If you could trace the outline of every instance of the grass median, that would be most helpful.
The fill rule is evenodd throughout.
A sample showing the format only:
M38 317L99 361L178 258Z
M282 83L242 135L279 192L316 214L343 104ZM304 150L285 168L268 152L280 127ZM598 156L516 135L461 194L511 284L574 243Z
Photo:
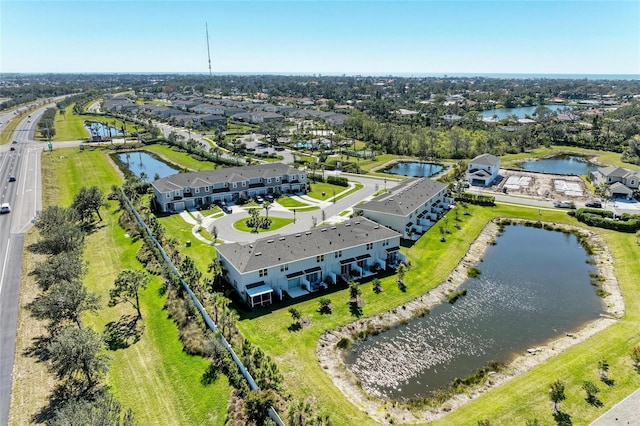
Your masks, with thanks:
M160 280L153 276L149 287L141 293L144 331L139 341L124 349L108 352L112 358L106 382L125 408L132 408L138 424L172 424L181 425L208 424L223 425L231 389L223 375L210 385L202 384L201 379L208 365L206 360L186 354L182 349L176 326L163 309L164 299L160 291ZM135 257L141 241L132 241L118 225L117 220L120 213L116 203L112 202L110 208L102 210L103 221L97 224L95 231L88 235L84 255L88 263L88 272L83 281L88 289L100 295L103 307L96 316L86 315L85 323L101 333L108 322L117 320L123 315L133 314L131 307L121 305L111 308L107 307L108 293L117 274L124 268L141 268ZM61 149L42 154L44 207L54 204L68 206L81 186L98 186L107 194L112 184L121 185L120 174L112 166L103 150L80 151L76 149ZM11 395L16 395L11 408L11 424L27 424L31 422L31 415L46 403L48 392L32 391L52 382L43 365L23 356L19 346L14 376L21 378L15 382ZM29 333L36 325L25 309L20 309L19 318L18 340L22 346L30 344ZM25 250L25 265L34 264L33 254ZM198 248L198 242L194 237L190 257ZM30 238L36 230L32 229L26 238ZM20 295L24 299L35 295Z

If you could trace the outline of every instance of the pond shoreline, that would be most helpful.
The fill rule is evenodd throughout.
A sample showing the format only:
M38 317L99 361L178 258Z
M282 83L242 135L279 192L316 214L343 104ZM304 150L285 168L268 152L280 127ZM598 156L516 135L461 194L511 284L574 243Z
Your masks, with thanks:
M353 339L361 332L381 332L389 328L402 324L436 306L446 302L446 293L458 289L468 277L467 268L476 266L483 256L487 248L499 233L498 220L493 220L486 225L471 245L467 253L444 282L423 295L396 308L324 333L320 338L316 350L320 365L331 377L335 386L339 388L348 400L376 421L382 423L402 423L435 420L470 401L487 391L525 372L571 346L583 341L612 324L624 315L624 303L614 271L614 265L608 249L601 237L597 233L571 226L548 224L559 230L576 231L587 237L594 252L592 256L599 274L605 278L601 286L609 295L602 300L606 314L597 320L591 321L575 332L556 338L537 348L531 353L525 353L517 357L498 373L494 374L486 384L472 389L467 393L455 395L436 409L409 409L394 401L379 399L368 394L360 387L357 377L343 364L341 351L335 345L343 338ZM521 220L509 219L514 224L530 222Z

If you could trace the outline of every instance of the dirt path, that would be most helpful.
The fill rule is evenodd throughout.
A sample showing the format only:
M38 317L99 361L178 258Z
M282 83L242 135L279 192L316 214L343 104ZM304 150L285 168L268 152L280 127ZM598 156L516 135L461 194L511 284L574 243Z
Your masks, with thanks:
M607 327L624 315L624 303L615 274L613 261L607 246L598 234L578 228L567 226L560 226L564 229L577 230L588 238L590 244L594 250L592 257L603 279L601 286L609 295L603 300L607 314L590 323L575 333L566 335L522 355L517 358L502 371L492 376L487 384L468 393L454 396L435 410L410 411L391 401L378 399L365 393L359 385L357 379L345 366L336 345L342 338L353 339L359 332L365 330L375 330L380 331L408 320L442 303L448 291L457 289L467 278L467 268L474 266L479 262L491 241L498 235L499 225L492 220L482 231L465 256L445 281L429 292L397 308L372 317L363 319L337 329L329 331L321 336L316 350L320 365L332 378L334 383L349 401L378 422L386 424L434 420L463 405L489 390L527 371L571 346L581 342ZM512 224L523 221L511 220Z

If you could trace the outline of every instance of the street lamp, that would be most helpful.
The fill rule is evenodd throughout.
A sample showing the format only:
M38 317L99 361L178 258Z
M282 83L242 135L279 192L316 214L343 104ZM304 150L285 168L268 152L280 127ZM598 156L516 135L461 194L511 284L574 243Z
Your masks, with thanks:
M296 211L297 210L293 209L292 208L294 216L294 220L293 223L297 222L296 221Z

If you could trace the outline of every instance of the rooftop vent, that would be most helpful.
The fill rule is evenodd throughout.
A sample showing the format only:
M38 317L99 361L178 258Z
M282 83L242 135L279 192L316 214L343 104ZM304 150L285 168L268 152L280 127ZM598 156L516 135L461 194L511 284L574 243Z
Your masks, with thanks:
M255 256L259 256L263 253L260 252L257 252L256 251Z
M336 226L331 226L331 229L336 229Z
M356 221L355 223L356 225L360 224L360 221Z
M309 231L305 232L305 235L310 235L311 233L312 232Z
M294 236L299 237L301 236L301 234L297 234Z
M327 231L327 228L323 228L322 230L321 228L321 232L323 232Z
M279 241L284 241L285 239L285 237L281 237L280 236Z
M267 239L267 243L272 243L275 241L272 239L268 240Z

